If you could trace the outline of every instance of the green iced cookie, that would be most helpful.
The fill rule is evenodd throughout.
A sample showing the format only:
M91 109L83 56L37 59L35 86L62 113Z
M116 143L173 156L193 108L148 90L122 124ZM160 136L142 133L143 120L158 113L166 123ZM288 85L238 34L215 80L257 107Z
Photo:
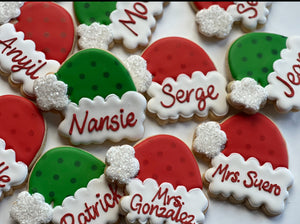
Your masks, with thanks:
M269 33L263 33L255 32L246 34L237 39L231 46L228 55L228 61L229 67L232 77L236 80L240 80L246 77L250 77L254 79L264 87L268 84L267 78L270 73L273 72L273 64L276 60L280 59L280 53L282 49L286 48L286 41L287 37L275 34Z
M100 2L91 1L79 2L75 1L73 4L74 8L74 12L77 19L80 24L83 24L90 25L94 22L98 22L98 23L107 25L111 23L109 16L110 16L111 12L115 10L116 8L116 1L106 2L98 1Z
M120 97L127 91L137 91L129 72L119 60L113 55L107 51L99 49L92 48L79 51L71 57L64 63L56 74L58 79L62 81L68 85L68 95L71 101L77 104L82 97L86 97L92 100L97 96L101 96L104 98L110 94L115 94Z
M105 164L94 156L80 149L72 147L57 147L46 152L39 160L34 167L29 178L29 193L33 194L37 192L41 194L45 197L45 201L50 204L53 203L54 206L61 205L63 200L67 197L73 195L77 189L87 186L88 182L92 179L100 177L104 172Z

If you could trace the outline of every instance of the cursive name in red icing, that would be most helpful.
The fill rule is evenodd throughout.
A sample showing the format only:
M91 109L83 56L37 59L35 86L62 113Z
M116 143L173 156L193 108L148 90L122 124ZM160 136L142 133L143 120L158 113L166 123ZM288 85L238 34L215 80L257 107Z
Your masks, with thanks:
M238 3L237 5L237 9L238 13L242 14L249 11L253 12L253 15L247 17L250 19L257 17L257 15L258 13L256 8L254 7L258 5L258 2L256 1L247 1L247 4L250 6L248 7L243 4L245 3Z
M169 189L165 188L164 190L160 187L157 192L152 199L151 202L147 202L143 201L143 196L137 193L132 197L131 201L130 206L132 210L137 212L137 214L147 215L149 216L153 215L160 218L170 219L175 222L187 224L194 224L195 216L186 212L182 211L182 208L185 202L183 202L181 196L170 196L168 193Z
M11 68L12 73L13 72L17 72L21 70L25 70L25 74L31 78L32 79L36 79L40 77L34 75L39 71L39 70L47 64L47 62L46 61L38 60L37 62L38 64L34 63L32 59L28 59L29 55L24 55L24 52L13 45L16 40L17 42L17 38L10 38L12 39L4 40L0 40L0 45L4 45L5 46L3 50L2 49L1 54L6 54L6 56L12 56L11 60L13 64Z
M60 220L60 224L73 224L77 223L82 224L86 224L101 217L102 212L106 213L111 208L118 206L120 200L123 195L119 195L117 186L113 187L109 185L110 192L103 195L99 193L96 194L95 197L97 201L92 205L88 205L85 201L84 204L85 210L80 212L77 214L70 213L66 213ZM99 220L99 223L105 223L104 219L103 221Z
M276 78L284 84L289 90L289 92L285 91L284 92L286 96L290 98L294 96L295 92L292 86L292 85L296 85L296 86L300 85L300 53L299 51L298 55L298 59L297 57L296 61L299 62L298 64L293 64L292 66L292 70L294 71L286 73L286 79L287 77L288 81L284 79L279 76L276 76Z
M186 103L190 103L192 96L198 102L197 106L200 112L206 109L206 101L209 97L212 100L218 99L219 93L214 94L215 90L215 88L213 85L209 85L206 90L204 88L200 87L196 89L194 88L187 90L180 89L175 92L172 92L173 90L172 84L168 83L162 87L162 92L166 95L170 97L171 101L171 102L167 104L162 101L160 102L163 107L167 108L171 108L177 102L181 104Z
M247 179L243 180L242 183L244 187L249 188L256 188L260 191L262 190L271 194L273 193L275 196L279 196L281 192L281 188L279 185L271 183L270 181L264 180L258 177L258 175L256 171L248 171L247 174ZM230 171L229 168L229 164L226 164L223 168L223 164L221 162L213 174L212 176L213 178L217 175L222 175L221 182L227 181L231 181L233 183L239 183L240 181L239 176L240 178L240 172L238 171Z
M1 174L5 171L9 169L9 166L6 165L5 167L5 162L1 162L0 165L0 188L4 188L6 186L6 182L7 183L11 180L9 176Z
M89 118L89 112L90 111L86 110L85 116L81 124L79 124L77 117L77 116L74 112L73 117L69 131L69 134L72 135L73 133L74 125L79 133L79 134L83 134L86 127L89 133L102 131L105 130L117 131L121 128L133 127L136 125L137 121L133 112L128 113L127 116L124 116L124 109L120 109L120 113L118 116L117 114L113 115L108 115L103 117L97 118L91 117L93 118Z
M148 10L146 6L142 3L141 2L137 2L133 4L133 10L135 11L132 11L128 9L124 9L124 11L127 15L130 18L127 20L123 19L119 19L120 24L121 23L128 29L136 36L138 36L138 33L134 31L131 27L128 26L128 24L136 24L136 20L134 20L133 16L137 17L143 20L147 20L148 17L147 16Z

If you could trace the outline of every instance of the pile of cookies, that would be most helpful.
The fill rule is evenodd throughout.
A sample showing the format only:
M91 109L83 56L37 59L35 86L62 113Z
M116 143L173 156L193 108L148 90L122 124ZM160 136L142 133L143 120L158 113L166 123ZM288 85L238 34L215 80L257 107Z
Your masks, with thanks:
M266 108L278 116L296 114L300 109L300 37L262 31L268 22L272 4L266 2L69 2L1 2L0 9L0 70L2 76L1 85L6 86L15 94L0 94L0 211L3 206L9 221L21 224L35 224L141 223L206 223L207 215L214 214L214 208L209 204L225 200L237 207L244 207L248 213L262 213L264 219L271 220L282 216L285 211L291 188L294 184L294 175L289 166L289 145L281 131L266 113ZM190 33L197 38L190 38L186 35L161 34L160 23L173 24L168 12L181 7L192 12ZM213 45L221 49L229 38L233 39L222 58L213 56L206 49ZM239 32L236 38L230 37ZM224 64L225 70L219 67Z

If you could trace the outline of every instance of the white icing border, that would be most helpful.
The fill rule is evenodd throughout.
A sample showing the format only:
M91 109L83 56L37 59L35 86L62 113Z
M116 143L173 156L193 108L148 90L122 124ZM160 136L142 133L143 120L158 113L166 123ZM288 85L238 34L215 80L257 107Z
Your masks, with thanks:
M110 15L110 19L112 23L108 25L112 31L115 40L122 40L123 45L127 48L132 50L137 48L139 45L144 46L148 45L149 41L152 31L156 24L156 16L162 14L163 10L163 2L117 2L116 9ZM126 26L119 22L120 18L122 20L129 21ZM128 14L124 11L128 10L135 14L130 14ZM147 17L144 19L140 18L142 17ZM138 34L136 36L134 32ZM133 15L136 14L141 16ZM145 6L147 10L144 9Z
M73 221L68 223L80 224L79 219L82 221L86 218L91 219L88 223L92 224L107 223L116 223L119 218L119 201L123 194L120 188L117 188L117 185L110 185L106 180L103 174L98 178L92 179L86 187L78 189L74 194L74 196L70 196L64 199L61 206L56 206L53 210L53 217L52 221L54 224L65 223L61 221L65 215L64 220ZM108 209L106 213L103 209L102 205L103 203L104 209ZM96 213L94 209L98 210L98 216ZM69 215L73 213L73 217ZM99 194L99 197L96 195Z
M133 141L142 138L144 134L144 128L143 124L145 119L146 100L144 96L137 92L133 91L128 91L122 95L121 100L117 95L113 94L108 95L105 99L101 96L97 96L92 100L85 98L81 98L78 105L74 103L69 103L63 112L65 117L63 121L59 124L58 131L64 136L70 138L71 143L75 145L95 143L99 144L104 142L106 140L110 140L114 142L117 142L125 138ZM106 124L102 131L88 133L89 121L93 118L97 119L98 125L100 117L110 116L110 125L116 126L115 122L111 122L111 118L117 121L123 116L123 123L126 123L127 116L128 117L132 118L131 113L134 113L134 120L128 123L133 123L136 121L135 125L131 128L129 124L126 128L119 128L119 131L105 130ZM75 113L80 127L84 126L82 135L80 134L74 122L72 135L68 133L71 127L74 113ZM84 118L87 117L85 127L84 124ZM118 118L113 118L114 114L118 116ZM85 112L88 111L88 116ZM96 123L93 121L92 125ZM123 109L122 114L120 111Z
M148 222L158 224L169 223L167 224L183 223L189 219L194 218L189 223L203 223L205 218L204 214L208 206L208 201L202 190L199 188L195 188L188 191L184 186L178 186L175 190L170 183L163 183L159 186L154 179L149 178L143 181L137 178L133 178L126 187L126 189L129 195L123 197L120 204L121 208L126 214L125 218L128 223L144 223ZM153 214L149 214L149 212L142 212L148 209L146 202L149 206L158 204L159 208L164 207L166 208L165 214L166 212L174 209L173 218L159 217ZM140 203L143 207L140 212L137 211ZM134 201L137 209L132 209L130 205L134 205ZM184 216L183 213L187 214L181 222L180 217ZM163 213L161 209L153 210L158 212ZM168 195L171 199L167 201ZM156 194L161 195L155 197Z
M209 183L209 191L215 195L221 194L225 197L233 196L237 200L241 202L245 199L247 199L252 207L257 208L264 205L267 211L273 215L277 215L283 212L285 205L285 201L289 194L288 189L293 183L293 175L287 168L279 167L274 170L270 162L261 165L256 158L252 157L245 161L245 160L239 153L233 153L227 157L222 153L212 159L212 167L205 172L204 177ZM271 184L275 184L280 187L280 194L275 196L276 187L273 187L272 192L264 191L262 183L261 188L254 187L254 183L257 178L259 184L261 179L262 179L268 182L264 188L270 187ZM235 172L228 177L226 177L229 171ZM226 170L226 164L228 164L228 168ZM218 168L221 163L222 167ZM253 171L256 173L248 173Z
M281 51L281 59L276 60L273 64L274 71L268 75L268 80L269 84L265 88L268 93L268 98L273 101L276 101L276 107L282 112L288 112L292 110L300 110L300 78L299 80L300 72L300 36L292 36L288 37L286 42L287 48ZM293 84L291 81L295 83L299 82L299 84Z
M26 164L22 162L16 162L16 158L15 151L12 149L5 149L6 145L5 141L4 140L0 138L0 199L3 195L3 193L8 192L14 187L21 185L26 179L28 174L28 168Z
M190 118L194 115L201 117L207 117L210 111L217 116L223 116L227 114L229 107L226 98L227 94L226 89L227 82L223 75L216 71L210 71L205 75L200 71L194 71L191 77L190 77L185 74L178 75L177 80L169 77L165 79L161 85L153 81L147 92L151 99L148 101L147 108L151 113L155 113L160 119L164 120L171 119L176 120L181 116L184 118ZM218 94L217 98L213 100L209 98L205 99L206 107L201 111L198 106L199 102L195 97L195 93L199 90L197 99L201 94L200 88L204 89L207 96L207 91L212 84L214 87L214 92L211 94L213 98ZM180 103L180 102L174 99L175 93L181 89L185 91L184 96L187 96L186 91L190 91L194 89L189 96L190 96L189 102ZM172 96L163 93L163 88L167 88L168 94L172 94ZM173 107L164 107L163 104L168 106L174 103Z

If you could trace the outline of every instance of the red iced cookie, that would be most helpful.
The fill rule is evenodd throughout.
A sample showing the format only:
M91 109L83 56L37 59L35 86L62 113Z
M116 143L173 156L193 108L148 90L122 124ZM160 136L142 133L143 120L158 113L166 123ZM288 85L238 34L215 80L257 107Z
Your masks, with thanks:
M16 31L22 31L25 35L25 39L29 39L35 42L37 50L45 53L47 60L52 59L56 60L61 63L66 59L73 49L75 32L74 28L74 24L71 16L68 11L59 5L53 2L27 2L22 6L20 15L17 19L18 22L15 25Z
M165 135L158 135L146 139L134 146L135 150L135 157L139 160L140 166L140 170L137 177L143 181L148 178L152 178L156 180L158 184L165 182L171 183L175 188L179 185L184 185L189 190L193 188L202 188L201 176L198 165L191 151L186 144L177 138L173 136Z
M20 161L24 163L29 167L33 164L34 160L42 146L46 132L46 128L43 116L35 105L29 100L23 97L14 95L4 95L0 97L0 106L1 110L0 115L0 138L6 142L6 149L14 149L16 156L16 161Z
M147 107L149 112L157 117L160 123L174 122L181 118L185 120L195 117L204 119L209 116L215 120L227 114L228 110L228 106L226 100L226 88L227 82L223 75L216 71L214 64L206 52L197 44L185 38L179 37L166 37L158 40L152 44L143 52L142 57L147 61L147 69L153 75L152 83L148 89L149 101Z

